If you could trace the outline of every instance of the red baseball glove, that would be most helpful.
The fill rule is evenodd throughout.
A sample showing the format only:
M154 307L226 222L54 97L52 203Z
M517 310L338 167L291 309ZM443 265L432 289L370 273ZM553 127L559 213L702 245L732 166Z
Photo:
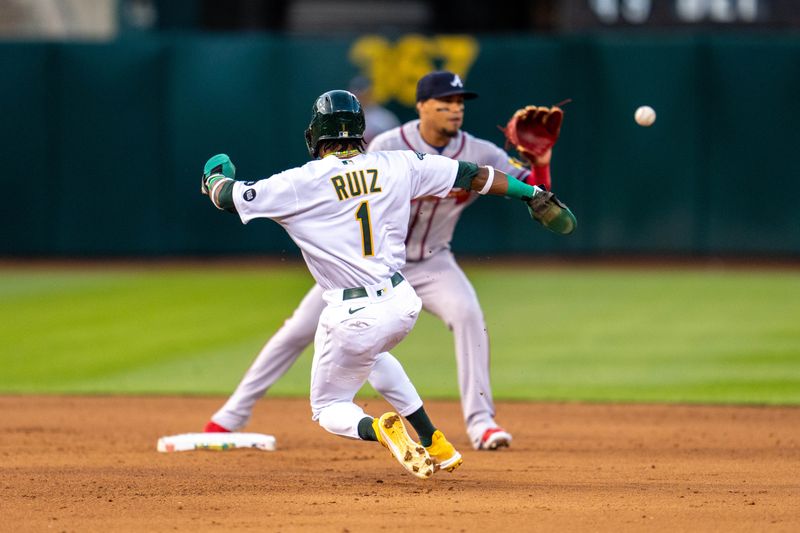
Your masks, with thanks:
M538 107L530 105L516 111L509 120L505 128L501 128L507 140L523 155L527 152L539 157L543 155L554 146L559 136L564 113L559 106L546 107L542 106Z

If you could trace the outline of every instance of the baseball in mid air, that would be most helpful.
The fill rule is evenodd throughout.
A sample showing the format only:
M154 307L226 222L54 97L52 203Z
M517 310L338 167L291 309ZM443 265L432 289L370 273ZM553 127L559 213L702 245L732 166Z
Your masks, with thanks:
M656 118L656 114L653 108L649 106L641 106L636 109L634 116L636 123L644 127L649 127L655 122Z

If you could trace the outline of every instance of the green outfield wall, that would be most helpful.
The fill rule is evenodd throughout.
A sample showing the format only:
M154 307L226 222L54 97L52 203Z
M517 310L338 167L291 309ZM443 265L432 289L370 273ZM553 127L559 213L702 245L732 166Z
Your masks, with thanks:
M199 192L199 175L206 157L222 151L232 155L242 178L257 179L307 160L303 136L314 97L325 90L344 87L356 73L374 77L377 96L403 119L413 119L413 84L429 68L456 69L481 97L468 103L465 130L502 145L498 127L522 104L552 104L571 97L552 169L555 188L579 216L579 231L569 238L557 237L531 225L525 210L499 198L482 199L468 210L457 231L454 248L465 254L573 254L636 253L800 255L800 36L735 35L639 37L628 34L567 38L436 36L362 36L350 39L298 39L274 36L202 36L189 34L131 38L110 44L0 43L2 120L0 126L4 183L0 256L66 256L238 254L297 254L296 248L277 224L260 220L243 227L235 216L217 212ZM642 103L655 107L659 118L652 128L642 128L633 123L633 110Z

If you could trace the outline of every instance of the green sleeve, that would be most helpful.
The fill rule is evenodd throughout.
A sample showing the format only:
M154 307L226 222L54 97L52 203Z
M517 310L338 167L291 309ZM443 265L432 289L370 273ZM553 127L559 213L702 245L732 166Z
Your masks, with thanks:
M535 187L534 187L516 179L511 176L508 176L508 189L505 196L511 198L520 199L527 202L529 200L535 195Z
M219 200L220 208L232 213L236 212L235 206L233 200L233 193L234 181L230 181L222 185L219 195Z
M208 181L207 188L212 189L215 181L222 179L226 181L220 186L220 190L218 196L219 208L231 212L235 213L236 211L232 196L233 192L233 188L235 181L222 175L211 177Z
M458 169L455 181L453 187L469 190L471 189L471 184L479 169L478 165L473 163L459 160L458 163Z

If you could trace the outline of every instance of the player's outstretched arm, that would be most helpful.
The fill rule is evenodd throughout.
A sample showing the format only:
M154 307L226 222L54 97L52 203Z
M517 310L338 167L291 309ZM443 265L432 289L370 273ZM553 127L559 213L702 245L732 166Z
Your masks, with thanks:
M577 220L568 207L564 204L551 192L538 187L526 184L508 175L489 166L479 167L472 163L459 161L459 168L454 186L467 189L474 190L483 195L488 194L505 196L522 200L526 203L531 217L553 232L566 235L572 233L577 225Z

